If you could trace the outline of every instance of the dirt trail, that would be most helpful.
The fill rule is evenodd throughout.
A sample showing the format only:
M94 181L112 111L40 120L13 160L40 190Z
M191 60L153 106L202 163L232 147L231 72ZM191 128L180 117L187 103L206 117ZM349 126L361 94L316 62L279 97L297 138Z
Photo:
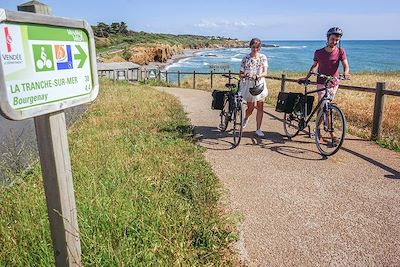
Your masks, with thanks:
M200 144L206 148L205 156L229 193L232 207L244 215L244 220L241 226L242 245L240 254L245 256L251 266L347 266L351 265L364 266L400 266L400 154L380 147L370 142L350 136L346 138L343 148L334 156L324 159L318 152L313 140L303 134L290 141L283 137L282 115L275 112L272 107L265 107L262 128L267 136L263 138L255 138L255 113L252 117L239 147L232 149L232 137L225 133L220 133L216 128L219 122L218 111L210 110L211 96L209 92L188 89L168 88L158 88L178 97L192 121Z

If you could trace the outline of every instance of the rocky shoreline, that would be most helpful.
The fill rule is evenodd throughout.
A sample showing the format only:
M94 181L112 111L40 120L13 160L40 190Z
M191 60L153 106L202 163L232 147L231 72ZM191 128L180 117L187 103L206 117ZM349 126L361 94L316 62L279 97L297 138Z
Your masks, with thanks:
M107 57L102 58L101 62L131 62L142 66L145 68L157 68L164 70L168 66L182 59L195 56L196 52L219 49L217 48L247 48L249 47L242 42L232 42L225 45L214 46L210 47L185 48L181 45L173 45L159 44L155 45L134 47L128 48L128 52L118 51L114 52ZM270 44L272 45L263 44L262 47L279 47L278 45Z

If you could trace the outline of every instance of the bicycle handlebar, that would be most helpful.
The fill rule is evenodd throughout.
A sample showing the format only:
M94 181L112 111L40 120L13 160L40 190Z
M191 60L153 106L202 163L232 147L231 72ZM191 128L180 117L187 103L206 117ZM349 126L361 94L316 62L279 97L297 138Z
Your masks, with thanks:
M223 77L231 79L235 79L235 80L239 81L239 79L231 74L230 75L228 74L222 74Z
M310 72L310 74L326 79L328 81L335 79L342 80L351 80L348 78L346 78L344 74L339 74L339 77L329 76L331 75L325 75L320 73L314 72Z

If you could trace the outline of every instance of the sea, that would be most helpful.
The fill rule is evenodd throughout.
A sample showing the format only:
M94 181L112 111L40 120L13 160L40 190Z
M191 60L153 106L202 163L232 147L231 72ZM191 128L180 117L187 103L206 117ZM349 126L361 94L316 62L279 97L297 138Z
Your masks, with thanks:
M342 40L341 47L345 48L351 72L387 72L400 71L400 40ZM262 47L261 52L267 56L269 65L269 71L276 72L302 72L306 73L309 69L313 62L314 51L325 46L325 41L262 41L262 43L271 47ZM166 67L167 72L173 72L177 71L186 72L194 72L227 71L238 72L240 68L240 64L243 57L250 52L250 48L217 48L219 49L202 50L194 53L193 57L184 58Z

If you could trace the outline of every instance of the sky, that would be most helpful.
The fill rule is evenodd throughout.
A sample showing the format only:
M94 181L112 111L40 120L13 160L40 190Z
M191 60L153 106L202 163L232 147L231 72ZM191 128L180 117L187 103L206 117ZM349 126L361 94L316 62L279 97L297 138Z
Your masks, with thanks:
M337 0L333 1L301 0L263 0L242 1L234 0L204 0L200 1L156 0L115 0L111 1L77 0L41 0L41 2L51 6L54 16L66 17L86 20L92 25L102 22L108 23L125 21L131 30L158 33L187 34L221 36L248 40L255 37L265 40L322 40L330 27L337 26L343 29L344 34L343 38L350 40L400 40L400 0ZM28 1L0 0L0 8L11 10L17 10L17 6Z

